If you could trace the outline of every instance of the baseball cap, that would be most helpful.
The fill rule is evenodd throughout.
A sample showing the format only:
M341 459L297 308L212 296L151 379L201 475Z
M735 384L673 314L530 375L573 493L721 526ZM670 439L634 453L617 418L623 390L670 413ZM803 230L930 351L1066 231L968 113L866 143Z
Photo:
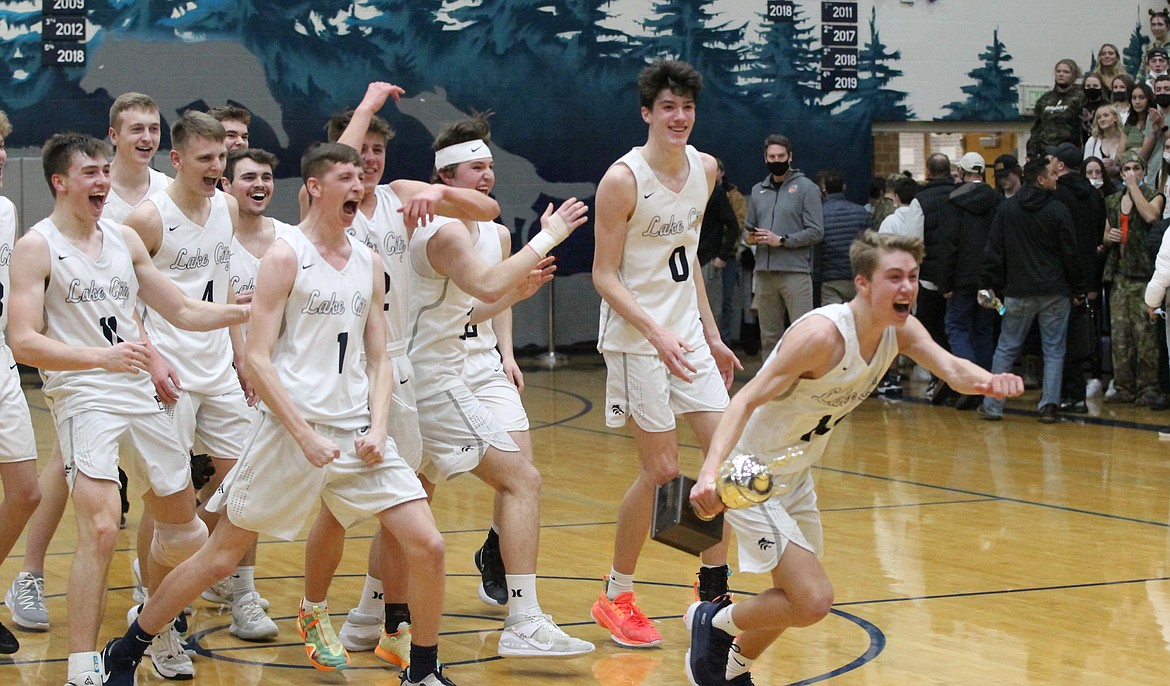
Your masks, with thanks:
M1079 167L1083 160L1083 153L1081 149L1068 141L1055 146L1047 146L1044 151L1045 154L1054 157L1065 165L1067 168L1074 169Z
M1020 167L1018 159L1014 155L1008 154L1003 154L996 158L994 165L994 174L997 178L1005 176L1012 172L1020 173Z
M959 168L968 173L983 173L986 166L985 160L979 153L973 152L968 152L961 157L958 163Z
M1154 48L1149 51L1147 55L1147 59L1151 59L1155 57L1160 57L1164 59L1169 59L1167 51L1163 48Z

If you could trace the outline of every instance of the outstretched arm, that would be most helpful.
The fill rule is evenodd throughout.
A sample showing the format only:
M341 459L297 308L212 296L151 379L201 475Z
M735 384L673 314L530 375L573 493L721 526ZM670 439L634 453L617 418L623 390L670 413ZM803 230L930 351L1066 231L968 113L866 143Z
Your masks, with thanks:
M1021 395L1024 390L1022 379L1012 373L993 374L973 363L950 354L935 343L921 323L915 317L911 317L897 331L900 351L945 381L951 388L960 393L970 395L976 394L990 396L1000 400Z

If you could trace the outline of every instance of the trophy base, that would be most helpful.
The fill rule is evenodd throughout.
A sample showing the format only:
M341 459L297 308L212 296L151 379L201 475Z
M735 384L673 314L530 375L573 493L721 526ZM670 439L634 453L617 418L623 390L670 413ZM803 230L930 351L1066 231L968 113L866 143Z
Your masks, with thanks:
M655 494L655 502L651 532L652 539L684 552L697 556L703 551L720 542L722 538L724 519L722 513L712 520L704 521L694 513L689 500L689 494L695 483L693 479L680 475L668 483L658 487Z

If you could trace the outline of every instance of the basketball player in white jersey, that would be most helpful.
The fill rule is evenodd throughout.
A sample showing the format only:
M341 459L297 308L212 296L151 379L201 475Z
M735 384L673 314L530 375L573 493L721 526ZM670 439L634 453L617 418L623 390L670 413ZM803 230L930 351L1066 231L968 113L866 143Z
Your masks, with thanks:
M149 95L129 91L116 98L109 112L109 138L116 147L111 165L111 185L102 217L120 223L137 203L151 193L164 189L170 182L170 177L150 167L160 143L160 112L157 104ZM55 443L52 455L40 477L41 502L30 521L23 567L7 593L13 597L17 623L26 628L48 630L49 619L44 600L44 567L47 548L60 522L69 495L60 449ZM122 497L123 519L128 506L123 485ZM147 548L150 540L148 534L144 543Z
M655 489L678 475L677 414L686 417L705 450L728 399L727 391L739 362L721 340L705 291L696 251L702 214L715 184L716 159L686 144L695 123L695 102L701 88L701 75L685 62L659 60L643 70L637 82L643 120L649 125L646 144L627 153L608 169L598 187L593 281L602 298L598 348L607 363L606 422L611 429L623 426L629 417L639 457L639 474L622 499L618 514L612 570L590 614L611 633L614 641L628 648L659 645L662 637L635 602L632 578L650 526ZM721 595L727 590L726 543L703 552L698 588L701 597Z
M389 99L398 99L403 89L386 82L371 82L357 108L334 115L326 125L328 138L356 149L362 158L364 196L349 232L379 254L384 272L385 298L383 309L387 326L387 353L396 381L388 419L388 432L395 441L400 455L416 470L422 460L414 386L416 377L406 354L411 275L406 248L410 233L420 221L427 221L436 214L487 221L499 215L498 205L493 199L476 191L403 179L381 184L386 165L386 149L395 132L388 122L377 114ZM410 616L407 599L405 558L392 537L381 532L371 540L367 573L358 606L350 610L338 636L348 651L373 651L379 659L403 668L409 662ZM340 560L344 543L344 529L324 506L309 536L308 546Z
M17 230L17 211L11 200L0 195L0 426L4 427L0 434L0 476L4 489L4 498L0 505L0 564L5 560L35 510L40 499L36 468L37 452L28 405L22 390L19 372L4 336L10 297L9 267ZM25 626L30 622L21 615L20 601L30 602L15 593L20 587L18 582L6 595L5 603L12 615L14 623L24 628L44 630L47 626ZM7 115L0 109L0 189L4 180L3 172L7 159L5 140L13 129ZM0 654L14 654L19 648L19 642L9 629L0 622ZM39 580L30 579L31 584L43 590L43 572ZM36 599L35 587L31 598Z
M293 227L265 214L271 202L275 188L274 174L278 161L272 153L256 148L241 148L228 152L223 177L220 182L222 190L235 198L239 208L239 221L232 237L229 267L229 285L235 295L237 304L251 303L261 258L272 244L278 230ZM256 398L254 392L248 396L249 405L255 405Z
M108 685L132 684L144 641L165 627L166 620L210 583L230 571L260 532L287 540L294 539L320 500L347 526L373 515L398 539L409 560L414 629L409 684L451 685L437 664L437 644L445 581L443 543L416 475L396 451L384 427L394 379L385 350L385 319L379 315L383 301L383 277L375 254L347 234L362 196L361 160L351 147L326 143L309 150L302 162L302 175L313 202L298 230L281 232L262 260L253 306L258 315L249 323L246 360L262 401L261 412L250 433L247 448L232 479L223 484L210 505L227 509L208 544L153 594L124 638L110 642L104 653ZM331 630L326 598L332 570L310 548L306 550L305 591L298 623L312 665L327 672L346 667L349 658Z
M508 613L497 651L503 657L569 657L593 652L593 645L564 633L540 607L536 591L536 568L539 533L540 480L538 471L492 414L471 393L461 375L465 356L464 334L476 299L490 304L510 296L545 259L546 254L586 220L586 206L571 198L554 213L551 204L541 218L542 230L519 252L496 265L487 265L474 250L481 231L497 236L494 224L438 218L415 231L409 243L410 263L415 276L412 286L409 354L416 373L416 388L423 453L422 476L433 486L470 471L501 495L500 518L501 546L509 588ZM487 139L466 140L460 133L465 121L446 128L435 140L437 177L449 185L465 185L457 181L464 170L492 163Z
M229 103L209 109L207 113L221 123L225 130L225 144L228 152L250 148L249 130L251 119L251 114L246 108Z
M699 516L714 516L724 508L714 489L720 463L733 454L753 454L765 462L798 445L804 453L784 468L780 480L790 489L754 507L727 511L726 518L738 539L741 571L772 574L773 588L733 606L728 596L694 603L685 616L692 633L685 671L695 686L751 685L750 666L787 628L813 625L827 615L833 603L833 589L817 558L823 553L823 536L810 467L821 457L834 427L871 393L897 354L905 354L964 394L981 394L1001 399L1023 393L1023 380L1012 374L992 374L941 349L909 311L918 291L918 272L924 249L921 239L867 232L851 246L850 255L858 295L848 303L822 307L802 317L787 330L756 376L733 397L717 428L690 499Z
M130 488L139 493L157 522L150 559L160 579L207 540L207 527L196 517L187 451L181 446L173 425L145 372L150 352L145 344L136 341L139 331L133 316L140 300L177 325L197 331L239 324L247 319L248 306L223 306L187 298L155 268L136 233L100 218L110 183L108 145L91 137L78 134L59 134L51 137L42 150L45 175L55 199L53 213L37 224L17 243L11 264L10 343L17 360L40 369L64 457L78 525L78 539L67 590L71 684L100 683L100 656L94 651L103 608L108 568L117 540L119 512L119 465L131 475ZM181 652L181 647L165 639L151 646L152 653ZM120 460L118 446L124 440L133 450Z
M138 233L158 268L189 297L220 303L234 303L234 293L229 284L230 247L239 213L236 199L218 189L226 158L223 125L205 113L188 111L173 124L171 161L176 170L175 181L168 188L145 199L124 221ZM156 388L164 403L174 404L176 426L185 448L210 455L214 472L205 488L212 493L239 458L252 418L245 395L251 391L242 363L243 337L238 329L198 333L180 331L148 309L143 316L145 330L161 364L151 366ZM251 551L235 574L239 579L242 591L237 602L233 588L231 633L246 640L265 640L277 637L278 628L265 614L254 585L255 551ZM218 516L201 507L201 515L210 530L214 530ZM145 579L149 589L157 584L149 571Z

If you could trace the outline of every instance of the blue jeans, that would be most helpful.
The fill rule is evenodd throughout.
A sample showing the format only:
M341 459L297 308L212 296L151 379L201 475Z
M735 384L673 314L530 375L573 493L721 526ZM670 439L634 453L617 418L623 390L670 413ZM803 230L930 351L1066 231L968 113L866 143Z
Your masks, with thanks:
M1042 395L1039 405L1060 404L1061 386L1067 336L1067 327L1071 304L1069 296L1044 296L1004 297L1005 310L1000 335L992 363L991 373L1005 373L1011 371L1034 320L1039 320L1043 358L1043 370ZM988 397L983 400L984 412L997 416L1002 414L1004 402Z
M990 369L995 351L994 329L995 311L979 306L977 301L976 292L955 290L946 305L945 328L949 344L954 355L973 362L985 369Z

